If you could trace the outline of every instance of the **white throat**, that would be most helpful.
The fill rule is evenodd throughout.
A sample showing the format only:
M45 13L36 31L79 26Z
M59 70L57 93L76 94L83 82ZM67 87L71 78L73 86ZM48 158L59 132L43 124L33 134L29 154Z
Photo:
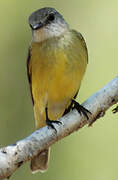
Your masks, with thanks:
M54 37L58 37L64 33L64 32L68 30L68 26L67 24L63 24L58 22L59 23L53 23L41 28L37 30L34 30L33 33L32 41L35 42L41 42L50 38Z

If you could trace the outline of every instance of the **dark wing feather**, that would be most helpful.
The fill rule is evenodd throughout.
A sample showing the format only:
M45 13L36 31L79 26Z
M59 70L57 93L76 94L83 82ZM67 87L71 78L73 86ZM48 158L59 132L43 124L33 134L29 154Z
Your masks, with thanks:
M27 63L27 75L29 83L31 95L33 105L34 105L34 101L32 91L32 76L31 78L32 75L30 71L29 70L30 58L31 58L30 47L28 50Z

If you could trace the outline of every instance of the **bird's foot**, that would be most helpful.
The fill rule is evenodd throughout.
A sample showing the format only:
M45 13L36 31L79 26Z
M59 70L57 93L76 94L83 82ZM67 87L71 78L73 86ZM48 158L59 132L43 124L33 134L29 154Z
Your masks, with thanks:
M72 100L74 105L72 109L76 109L81 116L83 114L87 119L88 120L89 119L89 115L93 114L92 113L81 105L77 102L74 100Z
M50 127L56 131L57 132L56 128L54 127L53 123L60 124L61 124L63 123L57 120L53 121L55 120L51 120L48 118L48 114L47 109L46 107L46 123L48 126L49 127Z
M51 120L47 119L46 118L46 123L48 126L49 127L50 127L56 131L57 132L56 128L54 127L53 123L59 124L63 124L61 122L56 120L56 121Z

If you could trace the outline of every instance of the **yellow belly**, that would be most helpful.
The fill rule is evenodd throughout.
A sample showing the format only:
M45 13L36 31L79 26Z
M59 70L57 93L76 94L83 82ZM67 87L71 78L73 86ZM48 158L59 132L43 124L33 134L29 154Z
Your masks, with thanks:
M71 100L77 92L80 86L81 81L86 67L86 62L85 60L81 61L79 61L73 57L74 58L70 60L65 53L64 50L54 50L56 49L46 52L42 52L42 48L35 46L34 50L32 47L32 54L30 66L31 66L32 76L32 91L34 102L34 111L36 123L36 128L38 129L46 125L45 118L45 111L46 105L48 108L48 116L50 120L56 120L61 117L71 101Z

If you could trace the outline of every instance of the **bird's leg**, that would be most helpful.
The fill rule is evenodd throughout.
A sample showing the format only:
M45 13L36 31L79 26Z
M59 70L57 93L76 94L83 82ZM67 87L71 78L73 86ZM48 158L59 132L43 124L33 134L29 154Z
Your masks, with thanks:
M72 110L73 102L71 102L71 103L67 109L65 109L63 116L70 112Z
M67 109L65 109L63 116L70 112L73 108L72 109L73 105L73 101L71 101L71 103ZM75 95L73 99L75 99L76 98L79 91L78 89L78 91Z
M72 109L76 109L80 115L83 114L87 119L88 121L89 117L88 114L90 114L91 116L92 113L81 105L73 99L72 101L74 106L73 105Z
M48 111L47 106L45 110L46 114L46 124L50 127L56 131L55 127L54 127L53 123L62 124L61 122L56 120L54 121L49 119L48 116Z

